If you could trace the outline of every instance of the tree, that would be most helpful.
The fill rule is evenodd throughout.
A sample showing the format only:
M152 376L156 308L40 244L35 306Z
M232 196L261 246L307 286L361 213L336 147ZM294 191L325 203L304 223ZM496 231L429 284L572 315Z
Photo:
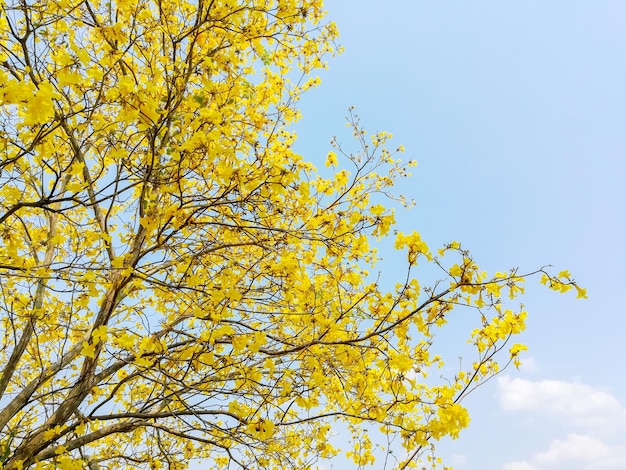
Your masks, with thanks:
M287 127L298 118L297 97L317 83L314 73L335 50L336 27L323 21L321 0L151 0L106 2L95 0L10 0L2 3L0 38L0 277L2 335L0 390L0 468L185 468L189 459L204 459L216 468L307 468L340 452L327 441L333 422L343 421L352 434L354 447L347 453L359 466L374 462L366 424L376 423L383 433L399 437L408 454L396 467L413 467L441 436L457 436L469 419L459 400L499 370L495 355L505 348L505 360L516 362L523 345L508 343L524 329L525 312L505 308L501 292L517 297L527 276L512 270L487 276L457 242L444 246L435 258L417 233L395 233L395 247L406 252L406 275L392 292L383 291L369 272L377 263L374 242L392 235L393 207L382 203L408 168L387 149L388 133L368 137L353 114L350 119L359 150L352 154L334 140L325 176L291 149L295 136ZM428 369L444 362L429 351L437 330L457 307L475 313L476 328L471 334L478 360L447 381L425 383ZM554 276L542 269L532 273L558 292L578 287L566 270ZM438 267L442 280L422 289L414 275L418 262Z

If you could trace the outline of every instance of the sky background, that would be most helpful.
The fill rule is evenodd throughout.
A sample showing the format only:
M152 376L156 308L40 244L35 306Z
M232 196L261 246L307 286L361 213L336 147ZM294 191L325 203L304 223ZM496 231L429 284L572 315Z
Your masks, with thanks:
M438 448L446 463L458 470L625 470L626 464L626 380L624 362L626 270L626 2L596 0L502 1L346 0L328 3L329 18L338 24L345 53L329 61L329 70L321 75L322 85L302 99L297 148L305 158L322 162L334 134L349 148L352 144L344 125L348 107L354 105L368 131L391 131L395 144L407 147L405 157L419 161L412 175L398 190L416 201L415 209L396 213L401 230L418 230L433 249L453 240L461 241L481 267L490 272L516 267L526 272L551 263L555 272L568 268L580 285L588 289L589 300L576 300L574 295L559 295L531 282L523 301L529 311L528 327L522 339L529 347L522 370L509 369L464 401L473 420L457 441L443 441ZM386 267L405 260L400 254L382 250ZM450 344L464 336L449 328Z

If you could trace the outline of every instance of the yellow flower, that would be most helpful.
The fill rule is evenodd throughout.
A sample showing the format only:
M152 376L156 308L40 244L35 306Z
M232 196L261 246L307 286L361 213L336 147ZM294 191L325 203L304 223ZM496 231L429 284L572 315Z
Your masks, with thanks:
M337 166L338 164L337 154L332 151L328 153L325 164L327 167L332 166Z

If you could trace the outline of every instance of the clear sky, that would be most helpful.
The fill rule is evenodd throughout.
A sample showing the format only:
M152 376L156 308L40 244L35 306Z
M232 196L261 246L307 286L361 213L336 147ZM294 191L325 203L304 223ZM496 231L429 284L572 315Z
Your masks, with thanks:
M528 329L522 340L530 347L522 370L509 369L464 401L473 421L458 440L440 443L441 456L458 470L624 470L626 466L626 378L624 365L626 266L626 2L597 0L505 1L346 0L328 3L329 17L338 23L345 53L329 62L330 70L322 75L322 85L303 98L298 148L306 159L322 159L328 150L328 139L337 134L350 144L343 126L347 108L353 104L369 131L387 130L394 134L394 142L406 146L406 157L419 161L413 177L399 189L418 204L413 210L396 214L402 230L418 230L433 249L450 240L460 240L482 268L491 272L518 266L525 272L550 263L556 271L568 268L589 294L586 302L530 285L524 302L529 312ZM383 252L386 262L395 254Z

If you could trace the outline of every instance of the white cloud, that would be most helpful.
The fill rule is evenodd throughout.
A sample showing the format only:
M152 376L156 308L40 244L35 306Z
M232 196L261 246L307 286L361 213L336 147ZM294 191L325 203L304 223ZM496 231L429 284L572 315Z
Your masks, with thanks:
M451 464L453 468L459 467L465 465L468 461L467 457L465 455L459 454L452 454L449 459L450 466Z
M620 426L626 416L626 410L614 396L607 392L585 384L553 380L531 381L519 378L511 379L508 375L498 379L498 391L501 407L507 411L530 411L557 414L576 424L584 426Z
M609 446L593 436L570 433L565 438L553 440L547 450L535 453L529 460L511 462L504 465L502 470L570 470L574 468L582 470L623 470L626 466L626 448L622 446Z
M546 451L537 453L533 460L542 465L550 465L574 461L578 462L593 461L597 462L609 457L611 452L608 446L598 439L586 435L572 434L568 434L564 440L557 439L552 442Z
M622 448L620 449L616 449L612 451L612 455L606 458L601 461L591 463L584 467L584 470L624 470L626 467L626 449Z
M565 437L553 438L544 450L536 451L524 460L510 462L503 466L503 470L569 470L573 468L580 470L622 470L626 468L626 449L622 437L626 429L626 407L611 393L582 383L553 380L532 381L505 376L498 379L498 393L501 408L506 411L526 412L531 414L536 429L543 434L549 433L550 422L545 419L550 416L560 426L566 426L569 432Z
M531 464L524 460L524 461L508 463L504 465L503 470L540 470L535 466Z
M534 356L523 356L521 359L520 371L524 373L533 373L538 371L538 367L535 359Z

